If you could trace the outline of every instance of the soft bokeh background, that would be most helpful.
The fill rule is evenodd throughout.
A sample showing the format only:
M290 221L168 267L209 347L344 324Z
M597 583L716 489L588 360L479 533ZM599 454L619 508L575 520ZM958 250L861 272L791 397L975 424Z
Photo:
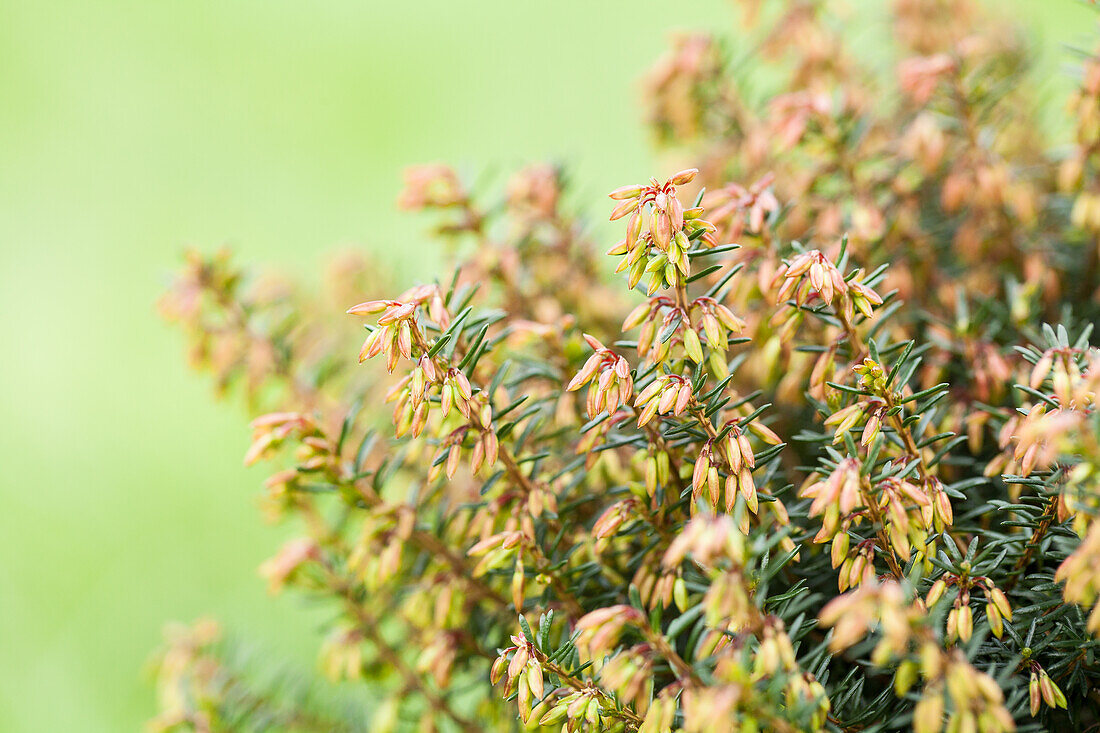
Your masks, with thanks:
M293 598L268 599L254 568L276 545L281 531L262 525L253 504L263 470L245 471L239 461L248 440L241 409L211 401L208 383L185 370L180 336L158 321L152 305L184 246L233 246L247 262L319 274L326 254L344 245L369 248L411 280L434 255L421 233L426 223L394 212L400 169L409 163L444 159L473 172L549 157L571 163L582 193L595 198L612 187L651 175L654 157L639 119L637 78L661 51L670 28L731 28L736 15L720 0L654 4L649 10L626 0L325 1L257 0L0 0L0 731L133 731L152 711L152 694L140 671L166 620L211 614L280 655L312 665L313 623ZM1063 69L1071 60L1062 45L1087 41L1096 15L1070 0L1019 0L1008 5L1034 28L1043 91L1055 118L1069 82ZM872 50L882 28L874 13L856 12L853 30Z

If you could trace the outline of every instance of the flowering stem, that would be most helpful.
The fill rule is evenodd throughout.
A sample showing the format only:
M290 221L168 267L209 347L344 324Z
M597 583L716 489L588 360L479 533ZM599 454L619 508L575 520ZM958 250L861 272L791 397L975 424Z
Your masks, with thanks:
M1014 567L1008 579L1003 585L1002 590L1008 592L1014 588L1030 563L1035 551L1036 551L1049 530L1058 512L1061 495L1055 494L1049 500L1043 517L1031 535L1023 552Z
M584 614L583 607L558 577L549 570L550 561L538 550L540 566L539 571L547 576L559 599L571 614L578 617ZM498 449L498 458L504 465L507 473L516 485L520 487L526 496L537 491L537 487L531 478L522 471L517 460L506 444L499 444ZM411 330L413 340L423 354L427 354L430 347L414 320ZM480 432L491 429L491 425L485 425L476 411L471 411L469 420L471 427ZM433 357L438 372L445 373L450 367L437 355ZM504 599L494 593L495 599L504 605L508 605ZM463 562L460 567L466 567Z
M679 472L679 467L673 457L663 436L651 424L647 424L644 429L647 435L649 443L668 456L669 464L669 477L674 489L673 493L666 490L665 497L666 502L670 500L674 503L684 489ZM657 506L655 497L651 504L655 513L651 524L658 532L667 545L673 538L668 525L668 517L665 506ZM641 415L641 410L635 405L632 409L636 418Z
M675 284L675 299L677 306L683 313L685 319L689 319L687 327L691 327L689 316L690 304L688 299L687 286L683 276L678 274Z
M891 423L903 443L906 453L917 459L917 470L922 483L922 487L927 491L933 484L934 478L926 464L922 453L908 428L904 425L901 411L890 417ZM897 406L894 396L888 387L883 396L889 411Z
M488 601L503 609L510 606L509 602L501 595L473 576L472 571L465 559L457 554L437 537L431 533L421 530L413 530L409 536L409 540L431 555L442 559L450 566L456 577L462 579L466 584L473 598ZM359 481L352 480L350 484L369 507L378 507L384 502L373 489Z
M628 708L619 706L614 697L590 681L586 681L575 677L553 662L542 651L533 648L533 655L538 661L544 670L556 676L566 686L578 691L591 690L604 702L611 716L622 720L630 729L635 730L642 724L643 719L638 715Z
M703 682L692 666L683 659L662 634L653 631L647 627L644 631L647 639L661 656L666 659L680 678L690 680L694 685L702 686Z
M842 324L846 338L852 352L852 358L853 362L858 362L868 350L858 330L841 309L836 309L838 317Z
M885 528L885 521L880 508L871 493L871 488L866 478L860 480L860 493L864 504L867 508L873 522L877 527L876 534L877 540L883 551L884 556L890 571L899 582L904 579L904 573L895 555L893 546L889 541Z
M424 682L404 660L398 652L386 642L379 632L380 623L364 607L357 597L353 586L343 578L326 562L320 563L327 585L331 591L342 599L347 610L356 621L357 627L374 646L380 658L402 676L408 688L415 690L421 694L434 710L449 717L459 728L467 733L477 733L482 729L457 714L443 697Z
M706 433L711 441L719 437L717 432L706 415L703 405L698 402L694 396L692 396L690 410Z

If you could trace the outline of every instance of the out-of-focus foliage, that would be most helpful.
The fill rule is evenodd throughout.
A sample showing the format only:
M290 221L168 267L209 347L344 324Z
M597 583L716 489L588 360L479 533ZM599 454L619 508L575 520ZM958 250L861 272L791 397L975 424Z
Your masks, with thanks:
M325 686L307 684L300 675L288 669L280 669L255 651L226 640L218 624L205 618L189 626L173 624L165 628L165 647L156 661L158 703L161 713L152 726L160 728L187 726L197 731L231 730L236 731L284 731L307 730L349 731L365 729L370 720L359 695Z
M321 666L334 679L367 680L379 703L369 729L712 731L892 730L979 731L1087 729L1100 723L1100 521L1100 354L1088 342L1100 309L1100 58L1090 58L1069 108L1077 134L1074 149L1053 155L1039 131L1020 32L958 0L897 0L893 5L897 66L889 81L860 67L820 1L748 5L749 55L706 35L681 35L647 78L649 118L659 140L698 167L611 192L625 235L603 260L563 201L564 175L548 165L525 168L492 201L475 194L448 166L412 168L401 205L432 212L457 266L452 275L392 295L360 262L340 262L332 291L355 318L342 323L290 290L250 285L227 257L193 258L163 306L191 334L194 358L224 386L241 382L258 414L247 462L275 461L265 500L271 517L298 520L303 532L263 567L274 591L289 586L329 604L335 613ZM195 666L221 663L176 641L162 662L163 728L215 729L249 701ZM279 701L265 704L289 727L331 729ZM368 333L354 371L348 325L366 319ZM752 83L760 63L771 63L775 88L762 97ZM627 275L608 284L608 261Z

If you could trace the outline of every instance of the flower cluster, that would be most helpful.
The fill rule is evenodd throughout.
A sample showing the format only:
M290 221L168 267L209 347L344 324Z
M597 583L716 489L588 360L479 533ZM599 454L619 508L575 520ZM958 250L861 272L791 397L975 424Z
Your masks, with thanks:
M612 222L630 214L625 238L609 251L609 255L624 255L617 271L629 270L629 287L633 288L648 273L647 295L651 295L659 289L673 286L690 275L688 250L696 239L711 247L717 244L714 225L702 218L704 211L700 206L685 209L677 194L677 187L690 183L698 173L694 168L674 174L662 184L655 178L644 185L629 185L615 190L608 195L621 203L615 207L610 216Z
M565 388L569 391L574 391L591 382L586 405L588 416L592 418L605 411L609 414L615 413L620 404L627 404L633 395L634 387L631 369L626 359L617 355L593 337L585 334L585 341L596 351Z

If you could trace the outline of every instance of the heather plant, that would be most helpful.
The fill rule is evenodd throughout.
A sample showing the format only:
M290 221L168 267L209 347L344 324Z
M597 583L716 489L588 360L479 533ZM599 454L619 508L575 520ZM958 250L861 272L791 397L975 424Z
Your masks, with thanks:
M1100 56L1089 56L1068 107L1074 144L1059 150L1041 132L1020 34L963 0L896 0L892 6L896 68L887 75L867 72L820 1L748 2L736 48L706 34L681 35L647 78L648 119L667 156L691 167L614 190L607 211L622 239L598 245L567 201L563 171L543 164L520 170L497 197L473 191L446 165L412 168L399 204L431 215L454 270L401 292L360 258L338 260L321 301L291 286L249 279L226 255L192 256L162 306L190 335L193 359L225 389L239 384L256 416L246 463L272 463L263 506L301 531L261 569L274 591L292 587L333 609L319 665L329 679L362 683L362 708L268 680L251 684L211 622L172 631L158 665L159 729L684 731L982 731L1094 729L1100 724L1100 352L1089 344L1100 305ZM359 326L368 332L355 361Z

